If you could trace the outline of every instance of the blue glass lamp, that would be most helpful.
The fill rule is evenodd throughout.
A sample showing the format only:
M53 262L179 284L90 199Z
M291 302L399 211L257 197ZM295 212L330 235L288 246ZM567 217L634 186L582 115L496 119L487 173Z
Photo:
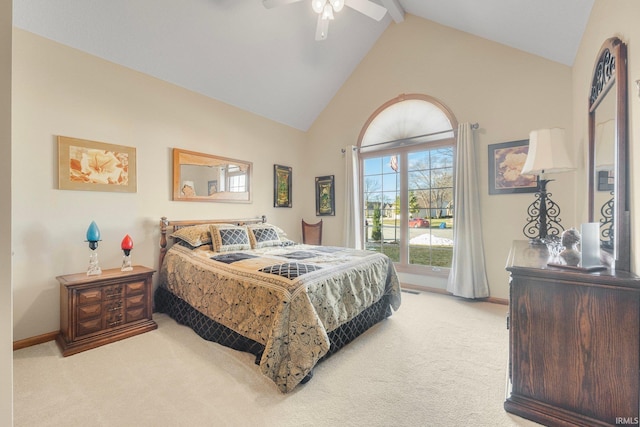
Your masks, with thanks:
M89 261L89 267L86 275L98 275L102 272L98 262L98 256L97 251L98 243L100 240L100 231L95 221L92 221L88 229L87 228L86 238L89 243L89 247L91 250Z

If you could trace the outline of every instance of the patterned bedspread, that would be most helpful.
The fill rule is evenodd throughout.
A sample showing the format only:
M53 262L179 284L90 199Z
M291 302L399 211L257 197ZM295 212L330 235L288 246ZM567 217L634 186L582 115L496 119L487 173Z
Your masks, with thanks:
M329 349L328 333L352 319L385 295L389 295L392 308L397 311L401 302L399 281L392 263L388 257L378 253L335 247L300 245L285 247L271 247L237 252L219 253L200 248L193 250L180 245L173 245L166 254L160 273L160 284L204 314L233 330L265 346L260 365L261 372L273 380L282 392L291 391L313 368L318 361Z

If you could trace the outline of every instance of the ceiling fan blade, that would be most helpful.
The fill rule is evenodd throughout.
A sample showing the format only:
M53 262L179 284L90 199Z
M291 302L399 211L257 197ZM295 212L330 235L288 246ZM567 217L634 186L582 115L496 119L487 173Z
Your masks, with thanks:
M377 21L381 21L387 12L385 8L369 0L345 0L345 5L350 7L355 10Z
M264 7L268 9L285 5L301 1L303 0L263 0L262 2Z
M328 35L328 31L329 19L322 19L322 14L318 14L318 19L315 40L318 41L322 41L326 39Z

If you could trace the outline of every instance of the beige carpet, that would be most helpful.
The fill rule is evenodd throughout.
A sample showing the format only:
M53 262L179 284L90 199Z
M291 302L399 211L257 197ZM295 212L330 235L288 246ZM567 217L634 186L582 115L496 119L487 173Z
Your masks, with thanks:
M260 374L251 355L231 350L203 340L190 330L161 313L154 316L159 326L158 330L62 359L54 341L14 352L14 426L408 426L532 426L536 424L505 412L503 408L508 339L505 323L506 306L467 301L437 294L403 294L402 308L390 318L373 328L317 367L313 380L286 395L279 393L272 382Z

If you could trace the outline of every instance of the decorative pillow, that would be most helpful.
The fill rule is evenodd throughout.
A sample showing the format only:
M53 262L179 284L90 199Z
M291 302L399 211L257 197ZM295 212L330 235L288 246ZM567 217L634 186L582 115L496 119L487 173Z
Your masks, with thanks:
M222 225L210 225L210 232L212 240L213 251L218 252L227 252L252 249L246 227L242 226Z
M252 225L248 227L249 237L252 249L274 246L281 246L281 241L277 231L275 227L268 225L261 224L259 225Z
M287 238L287 235L285 231L276 225L275 225L268 223L264 223L260 224L255 224L251 226L258 227L266 227L264 226L272 227L275 229L280 239L283 240Z
M204 224L202 225L197 225L180 228L171 234L170 237L181 240L187 243L193 247L198 247L202 245L209 244L213 241L210 234L210 228L209 224Z

